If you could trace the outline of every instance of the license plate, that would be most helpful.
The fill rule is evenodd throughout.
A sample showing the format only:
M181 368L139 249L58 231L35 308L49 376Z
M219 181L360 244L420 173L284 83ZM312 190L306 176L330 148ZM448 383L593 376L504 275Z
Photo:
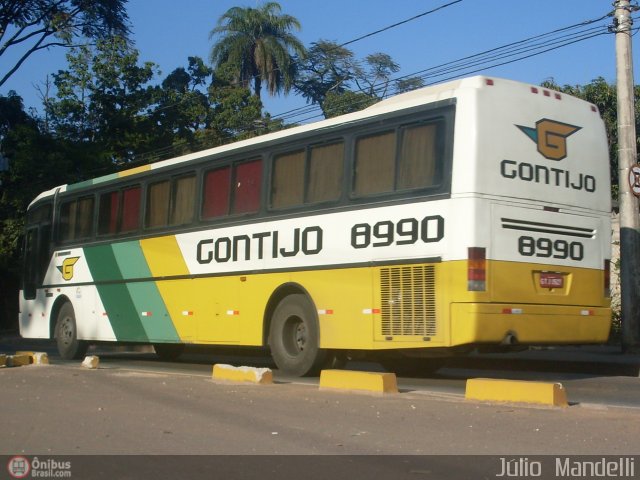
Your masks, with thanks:
M545 288L563 288L564 284L564 276L559 273L554 273L542 272L540 275L540 287Z

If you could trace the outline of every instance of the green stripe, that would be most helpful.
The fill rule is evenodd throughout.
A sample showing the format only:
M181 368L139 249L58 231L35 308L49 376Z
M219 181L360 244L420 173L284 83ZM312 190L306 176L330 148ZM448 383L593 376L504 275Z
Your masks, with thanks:
M161 341L178 342L180 339L164 302L155 282L137 282L127 284L127 288L148 338L153 341ZM137 278L148 278L152 276L142 250L138 241L117 243L111 246L117 263L124 279ZM141 316L142 311L152 312L152 316Z
M66 191L69 192L76 190L82 189L88 187L102 183L119 178L117 173L113 173L115 174L110 174L93 179L88 180L69 185L67 186Z
M126 284L125 283L97 285L98 293L106 311L117 340L124 341L145 342L149 341ZM110 245L83 248L92 277L95 282L116 281L123 279L113 251Z

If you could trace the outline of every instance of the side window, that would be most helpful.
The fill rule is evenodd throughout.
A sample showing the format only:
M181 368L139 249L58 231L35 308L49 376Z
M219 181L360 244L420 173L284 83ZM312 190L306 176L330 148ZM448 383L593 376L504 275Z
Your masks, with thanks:
M271 197L270 208L277 209L326 201L334 201L340 198L342 190L344 151L344 146L342 142L328 144L312 145L303 150L285 153L274 157L271 184Z
M294 152L274 157L271 190L271 208L284 208L297 205L302 205L304 201L305 163L305 150Z
M427 188L439 185L441 181L442 159L439 137L441 122L433 121L400 126L396 130L361 137L356 140L353 193L356 197L385 193Z
M196 195L196 177L194 173L191 175L177 178L173 180L172 194L173 200L171 209L170 220L170 225L182 225L190 223L194 220L194 211Z
M98 235L108 235L115 234L117 231L118 209L119 203L119 191L114 191L102 194L101 193L99 200L98 223Z
M236 214L243 213L254 213L258 211L260 206L261 183L262 175L262 160L259 159L251 161L237 164L235 168L235 175L233 189L233 198L232 213Z
M94 196L88 196L66 202L61 205L60 212L60 221L59 240L64 242L68 241L84 239L90 237L93 232L93 220Z
M60 214L59 223L60 227L59 234L59 240L64 242L73 240L75 231L77 214L77 201L75 200L63 203L60 208Z
M52 208L50 204L45 204L28 211L27 218L27 223L31 225L33 224L40 223L52 222Z
M79 198L78 203L77 212L78 216L76 224L77 227L75 237L77 239L84 239L92 236L93 230L94 214L93 216L94 206L94 196Z
M124 233L134 231L139 229L140 223L141 193L141 186L135 186L122 191L122 211L120 215L121 219L119 232Z
M395 180L395 161L396 139L395 130L359 138L356 142L355 161L354 195L361 196L393 191Z
M203 201L201 213L203 219L207 220L226 215L228 215L229 211L231 178L231 167L223 167L205 172L204 182Z
M431 123L403 128L400 150L397 180L397 189L401 190L428 187L438 184L440 179L436 178L438 158L437 137L438 123Z
M340 143L311 147L309 159L309 170L306 202L312 203L338 200L341 196L343 180L344 145L341 141Z
M162 227L168 225L168 221L170 198L170 182L168 180L151 184L148 186L147 198L145 227L150 228Z

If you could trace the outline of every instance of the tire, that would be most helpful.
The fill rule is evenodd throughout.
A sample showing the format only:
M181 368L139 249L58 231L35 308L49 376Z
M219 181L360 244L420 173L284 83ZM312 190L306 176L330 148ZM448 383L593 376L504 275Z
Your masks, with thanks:
M299 376L316 375L329 358L329 352L319 347L320 336L316 312L309 298L303 294L291 294L282 300L277 306L273 314L270 330L269 343L273 360L280 370L290 375Z
M156 354L161 360L168 361L175 361L181 356L185 349L185 345L178 343L162 343L160 344L154 344L154 349Z
M86 354L89 345L87 342L78 340L76 322L73 306L67 302L61 308L58 313L55 330L55 337L58 351L61 357L66 360L75 360L83 358Z

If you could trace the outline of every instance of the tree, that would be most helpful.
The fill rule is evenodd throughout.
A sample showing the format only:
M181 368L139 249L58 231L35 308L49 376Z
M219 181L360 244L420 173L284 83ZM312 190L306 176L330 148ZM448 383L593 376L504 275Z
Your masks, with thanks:
M14 327L18 319L17 307L20 265L20 248L26 210L28 205L40 192L65 183L73 183L87 178L100 164L100 154L93 145L80 145L55 137L42 129L41 122L24 111L22 99L14 93L10 93L8 97L0 97L0 154L8 160L8 169L0 171L0 325L7 327ZM106 162L101 165L108 168L111 164Z
M609 156L613 198L617 198L618 186L618 156L617 123L617 94L615 84L609 84L603 77L598 77L586 85L577 85L573 86L569 85L560 86L551 78L542 83L543 87L555 90L572 95L590 102L597 106L605 124L609 146ZM635 114L636 128L640 132L640 86L635 86L635 104L636 110ZM637 147L640 146L640 139L636 139L638 143Z
M14 64L5 71L0 72L0 87L9 79L34 52L57 46L72 47L76 38L103 39L113 35L125 37L129 34L128 18L125 8L126 0L0 0L0 59L11 48L21 49L22 54Z
M400 66L387 54L379 52L374 54L366 55L364 63L364 69L359 69L355 78L355 82L360 90L370 96L382 99L387 95L388 89L391 82L391 75L400 71Z
M295 80L295 89L309 102L322 106L327 96L331 91L335 94L341 94L347 91L357 69L357 63L354 58L352 51L328 40L318 40L309 48L305 57L294 59L298 65L298 74Z
M157 104L151 114L153 123L158 126L158 138L156 138L156 148L168 147L177 143L192 145L197 131L209 127L212 112L207 94L206 85L213 72L200 57L188 57L188 68L180 67L171 72L163 81L158 91L158 97Z
M304 58L297 58L298 72L294 87L307 101L320 106L326 119L327 118L360 110L373 104L389 95L392 88L395 93L406 92L422 86L424 81L417 77L403 77L397 80L392 80L392 75L398 72L400 67L388 54L382 53L369 54L363 61L355 59L352 51L332 41L321 40L313 43Z
M378 101L376 98L362 92L346 91L341 93L337 92L329 92L326 97L322 105L323 112L326 118L330 118L341 115L358 111L374 104Z
M156 126L148 114L155 106L158 90L150 84L157 70L153 62L138 63L138 51L128 46L125 39L117 36L106 40L101 40L92 48L84 46L75 49L67 56L69 67L53 75L57 93L56 98L49 100L46 104L49 121L57 135L70 141L94 144L116 163L130 162L136 153L152 149L157 135Z
M264 81L268 92L272 96L281 92L288 93L292 87L295 74L293 55L304 56L305 49L301 42L291 33L292 29L300 29L300 21L289 15L280 15L281 7L277 2L269 2L258 8L249 8L233 7L221 16L216 27L211 31L210 38L220 37L211 50L210 59L216 69L227 63L233 68L235 79L246 88L252 84L254 93L259 99Z

